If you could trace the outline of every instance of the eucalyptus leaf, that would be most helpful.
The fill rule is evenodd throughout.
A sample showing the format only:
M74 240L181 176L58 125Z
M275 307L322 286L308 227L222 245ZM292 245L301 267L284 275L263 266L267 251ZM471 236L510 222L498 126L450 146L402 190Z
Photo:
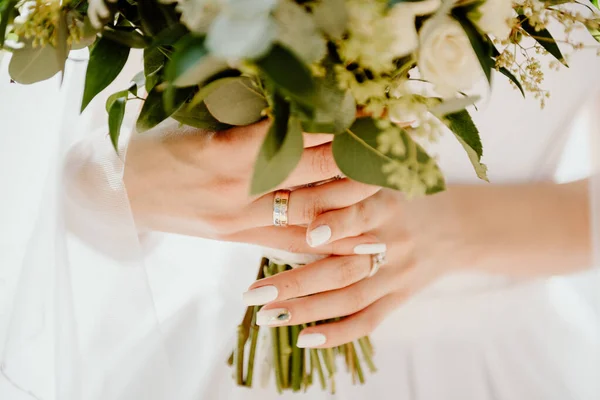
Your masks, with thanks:
M310 70L300 59L287 49L279 45L274 45L269 53L263 58L256 61L257 65L273 84L284 94L305 106L312 109L316 100L316 86Z
M59 22L57 30L57 36L56 51L57 61L61 68L60 70L61 74L61 84L64 78L64 73L66 61L69 53L69 46L67 41L69 33L67 23L67 17L65 12L61 12L59 19Z
M40 46L33 48L29 42L23 48L14 50L9 66L9 74L14 81L21 84L33 84L50 78L60 72L64 66L64 60L60 63L57 49L52 46Z
M426 164L432 162L431 158L406 132L402 131L402 136L407 152L402 156L387 154L382 153L378 148L377 137L382 132L371 117L358 118L351 127L344 133L335 136L332 149L336 163L342 172L351 179L368 184L399 190L397 186L390 183L388 176L384 171L386 165L392 162L406 163L410 156L420 164ZM445 189L445 185L439 167L435 166L440 177L434 185L428 185L427 194L433 194Z
M349 18L345 0L322 0L314 5L313 12L314 18L318 27L331 38L335 40L340 40L345 32L346 32Z
M266 137L262 145L255 164L251 186L251 194L256 195L267 192L281 184L295 168L300 160L303 152L303 136L300 121L294 117L290 117L289 105L280 96L276 101L274 110L275 118L269 129Z
M549 53L553 56L565 66L568 67L567 63L559 48L558 44L547 29L536 30L536 28L529 23L529 19L523 15L519 15L518 18L520 22L522 29L531 37L535 40Z
M165 109L163 97L163 93L155 86L148 94L145 100L141 111L136 123L136 128L138 132L144 132L154 127L166 119L184 104L190 92L184 91L177 91L173 101L173 112L170 112Z
M215 119L208 110L204 102L201 102L190 108L188 105L184 105L171 116L172 118L185 125L200 129L211 131L220 131L228 129L232 127L231 125L224 124Z
M200 84L211 76L227 68L226 62L209 55L204 43L204 38L198 37L191 35L187 35L176 43L174 52L166 67L166 74L168 79L177 87L186 87Z
M238 77L226 77L224 78L215 80L200 88L200 89L194 96L188 106L190 109L203 102L207 96L211 93L216 89L221 86L228 83L235 82Z
M473 122L470 114L466 111L462 111L455 113L449 114L444 117L450 130L453 132L461 144L465 149L478 177L483 180L488 181L487 172L487 168L481 161L483 154L483 149L478 129Z
M268 105L265 98L254 85L252 79L245 77L240 77L236 78L232 78L214 89L211 93L207 95L204 101L211 114L220 122L232 125L244 126L254 123L262 118L262 112Z
M121 128L125 113L126 103L127 102L126 98L119 97L112 103L110 109L108 110L109 122L109 135L112 143L115 150L118 151L118 142L120 134Z
M127 61L130 50L128 47L122 45L104 38L100 38L91 50L86 73L86 77L83 97L81 111L83 111L94 97L108 86L119 74Z

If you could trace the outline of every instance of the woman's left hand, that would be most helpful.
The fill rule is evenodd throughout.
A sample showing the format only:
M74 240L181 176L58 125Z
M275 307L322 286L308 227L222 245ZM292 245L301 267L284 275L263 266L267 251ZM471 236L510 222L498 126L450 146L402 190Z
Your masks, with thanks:
M586 193L581 184L570 185L540 184L528 186L471 186L455 187L439 195L407 201L397 192L385 189L355 205L321 214L307 228L307 242L313 246L331 246L350 237L367 234L372 237L374 243L355 248L356 255L336 255L255 282L243 296L247 305L265 305L257 315L257 324L269 326L294 325L323 320L342 319L303 329L297 343L299 347L334 347L367 335L392 311L412 295L437 278L447 273L470 269L520 278L570 272L578 266L584 269L589 258L587 215L584 211L567 214L563 222L557 218L565 210L585 210ZM377 251L385 252L388 260L378 271L372 271L377 262L371 255Z

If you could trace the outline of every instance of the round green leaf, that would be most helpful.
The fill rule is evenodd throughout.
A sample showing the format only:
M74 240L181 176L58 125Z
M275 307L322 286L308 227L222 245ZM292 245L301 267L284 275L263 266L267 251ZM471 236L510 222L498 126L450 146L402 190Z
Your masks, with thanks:
M268 105L267 101L254 85L252 79L245 77L239 77L237 78L232 78L212 91L205 99L206 106L212 115L221 122L232 125L243 126L254 123L262 118L262 112Z
M190 34L186 36L176 43L174 52L166 68L167 78L177 87L184 87L198 85L215 74L227 68L227 64L223 61L209 55L204 43L204 38L194 36Z
M61 70L64 65L64 60L60 63L57 49L52 46L46 46L34 48L29 44L24 47L14 51L9 66L9 74L14 81L23 84L31 84L45 80L50 78L57 74Z

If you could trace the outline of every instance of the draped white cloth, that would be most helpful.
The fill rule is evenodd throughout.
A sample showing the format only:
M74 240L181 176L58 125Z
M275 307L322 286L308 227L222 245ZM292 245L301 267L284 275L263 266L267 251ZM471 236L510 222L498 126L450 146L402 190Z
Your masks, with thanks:
M103 128L103 100L98 98L87 112L77 116L85 64L70 61L63 90L54 92L62 105L54 146L49 146L48 176L33 231L22 266L1 366L0 398L16 399L25 398L66 400L127 399L276 399L272 381L267 388L250 391L235 387L224 361L231 348L235 328L243 311L240 295L252 281L261 251L252 247L170 235L137 235L121 179L125 153L116 158ZM577 277L554 278L537 282L515 283L502 278L479 275L445 277L393 314L374 334L379 372L358 389L339 373L338 398L346 399L380 398L435 399L596 399L600 393L595 373L600 366L599 312L594 309L594 285L598 285L598 273L594 270ZM495 93L485 109L475 115L486 146L486 158L492 182L525 182L552 178L570 122L593 95L599 93L597 73L600 63L593 53L581 53L571 63L571 69L546 77L554 98L542 114L533 100L525 101L498 78ZM439 143L442 167L454 182L471 182L474 176L462 150L448 136ZM134 59L113 89L124 88L138 66ZM597 113L590 107L589 120L595 134L600 133ZM599 244L599 200L595 197L596 250ZM309 398L331 398L314 386ZM22 145L15 150L26 153L29 147ZM11 100L1 96L3 107ZM599 185L597 175L591 185Z

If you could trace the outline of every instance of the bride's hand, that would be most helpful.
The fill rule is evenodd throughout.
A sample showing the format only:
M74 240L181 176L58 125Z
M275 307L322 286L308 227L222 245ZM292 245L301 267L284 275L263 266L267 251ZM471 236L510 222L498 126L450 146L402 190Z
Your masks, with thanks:
M318 215L326 211L348 207L365 199L377 192L380 188L344 179L321 186L295 190L290 197L289 220L290 227L283 229L272 226L273 204L273 193L253 197L248 195L255 159L268 128L268 122L264 121L247 127L236 127L216 135L189 128L181 127L176 122L164 124L150 132L132 138L127 151L124 180L132 209L138 228L185 234L208 238L257 244L299 253L312 252L327 254L334 252L333 246L324 246L313 250L305 241L305 229L298 226L308 224ZM305 137L305 150L297 167L281 186L283 188L299 186L332 178L340 174L331 153L331 135L307 135ZM351 255L355 246L373 240L368 236L346 240L342 245L336 244L335 251Z
M565 273L591 265L585 183L566 185L544 184L531 185L455 187L440 195L407 201L398 193L385 189L361 202L344 209L327 212L317 217L309 226L307 233L324 226L329 235L315 235L324 243L336 243L339 239L367 232L387 245L387 262L372 277L374 263L369 255L334 256L255 282L244 296L247 304L266 304L258 314L257 323L261 325L293 325L342 317L341 320L303 329L298 342L299 347L332 347L346 343L368 334L390 313L413 294L442 275L467 269L519 278Z

